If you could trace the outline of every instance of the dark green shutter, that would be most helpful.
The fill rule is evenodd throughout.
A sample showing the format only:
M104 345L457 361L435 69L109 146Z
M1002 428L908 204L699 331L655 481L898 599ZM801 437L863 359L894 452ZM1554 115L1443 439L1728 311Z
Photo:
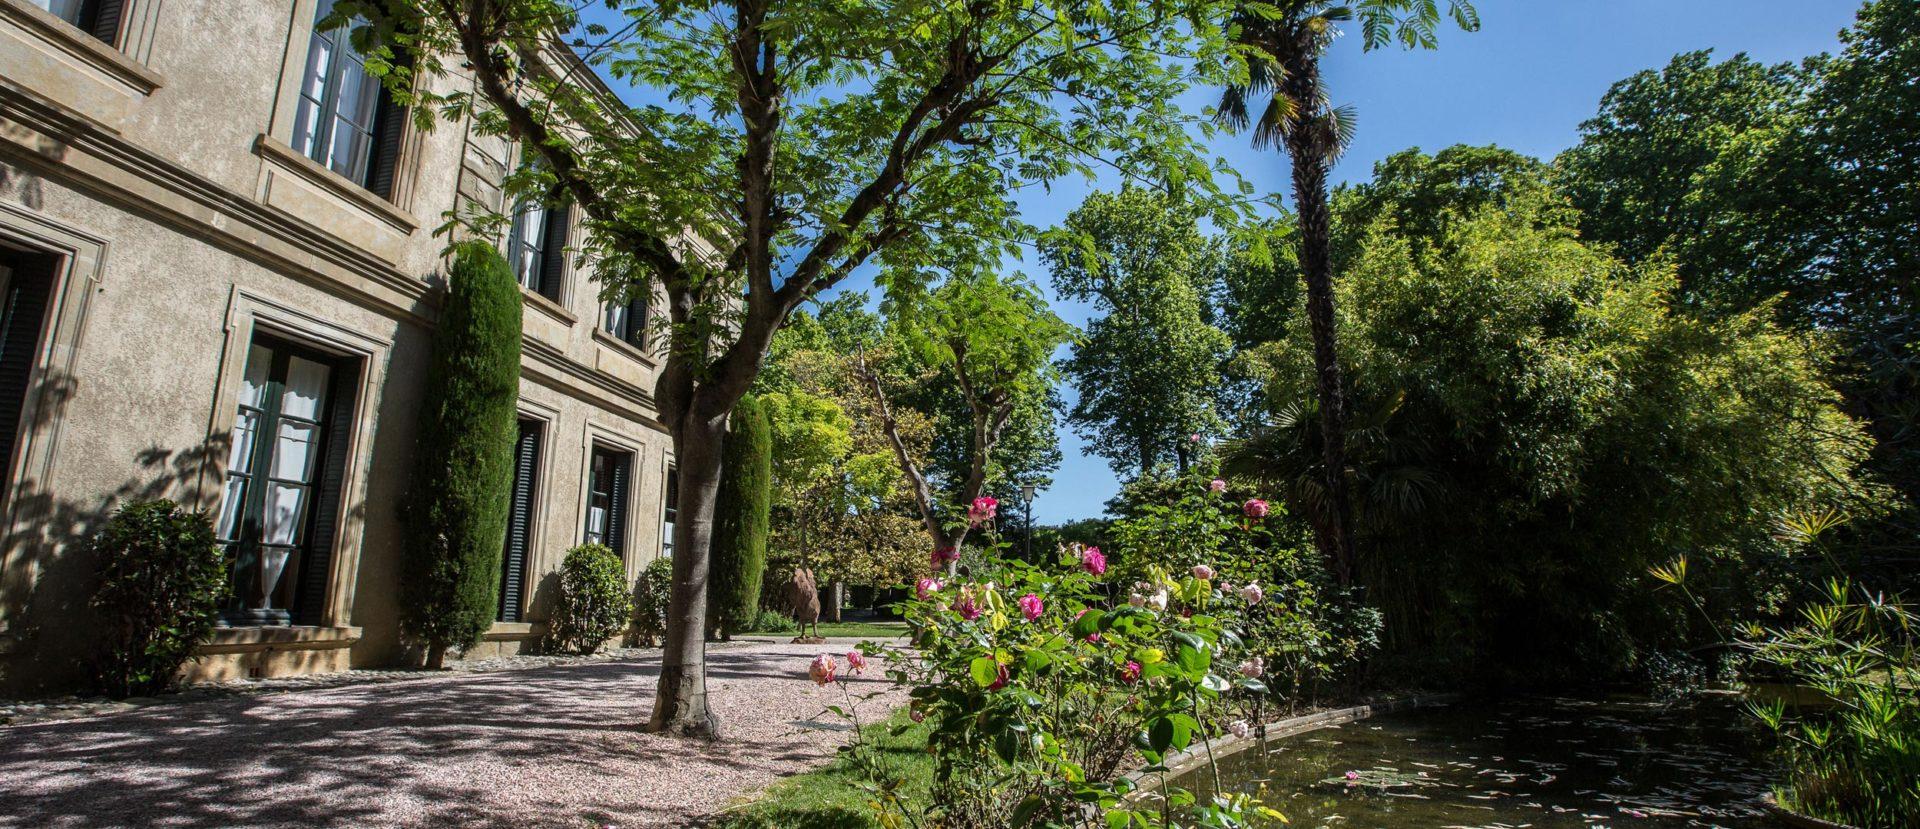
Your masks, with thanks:
M85 9L82 20L89 34L107 45L117 47L119 31L124 8L124 0L93 0Z
M627 310L626 329L623 335L626 342L644 349L646 345L647 319L649 311L647 299L642 295L629 300ZM636 286L630 289L637 292L646 290L648 286Z
M520 420L514 459L514 476L509 517L502 560L502 580L498 620L504 622L520 622L523 603L527 565L532 544L531 533L538 467L538 453L542 426L538 421Z
M13 268L9 288L0 298L0 336L0 469L10 465L22 430L26 428L21 420L37 357L56 265L60 261L48 254L14 257L7 264Z
M354 404L360 371L358 361L343 361L335 367L330 381L321 460L323 464L315 488L316 500L305 547L302 552L298 584L292 610L293 624L315 626L323 623L330 592L331 562L338 539L337 526L344 494L350 437L353 432Z
M405 133L408 111L395 100L391 91L382 84L373 130L373 147L367 170L366 188L383 198L391 200L394 194L402 139ZM410 72L411 58L403 55L391 71Z
M543 240L542 262L539 267L539 285L536 291L549 299L560 302L560 288L563 283L566 265L565 250L570 228L570 204L562 201L547 209Z
M607 546L624 560L626 555L625 540L628 495L630 486L632 456L628 454L610 454L611 480L609 491L611 502L608 515Z

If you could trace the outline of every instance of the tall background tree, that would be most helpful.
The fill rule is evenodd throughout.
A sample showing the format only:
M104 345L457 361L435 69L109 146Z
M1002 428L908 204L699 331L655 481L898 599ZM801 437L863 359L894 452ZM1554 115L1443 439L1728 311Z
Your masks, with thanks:
M1920 70L1920 6L1907 1L1863 4L1855 25L1841 34L1842 50L1795 65L1762 66L1740 55L1716 64L1706 52L1679 55L1661 71L1641 72L1614 85L1582 132L1581 142L1558 158L1558 184L1581 211L1582 234L1612 244L1631 262L1670 260L1679 275L1687 303L1705 314L1725 317L1764 308L1780 322L1836 345L1834 373L1850 410L1872 426L1876 471L1903 493L1904 509L1851 524L1842 534L1861 565L1887 576L1920 572L1920 544L1920 308L1920 246L1913 243L1920 207L1913 190L1920 177Z
M403 514L408 533L403 580L403 625L408 635L426 646L426 667L441 669L447 649L466 649L477 642L497 616L501 558L508 518L519 385L522 303L519 285L499 252L486 242L472 241L454 246L445 297L436 327L417 428L413 490Z
M1299 260L1306 288L1306 307L1314 350L1326 509L1315 527L1315 543L1343 584L1351 579L1354 558L1345 453L1346 406L1335 322L1328 177L1332 164L1351 138L1354 114L1346 108L1330 108L1320 60L1347 23L1357 23L1365 50L1373 50L1397 43L1408 48L1435 48L1442 14L1438 0L1357 0L1347 4L1308 0L1285 0L1272 3L1245 3L1234 13L1229 36L1245 55L1244 70L1224 90L1218 112L1220 120L1240 130L1252 126L1255 146L1282 145L1291 161L1293 202L1299 227ZM1480 27L1476 10L1468 0L1447 0L1447 14L1459 27L1472 32ZM1269 102L1256 120L1250 115L1250 98L1266 94Z
M682 3L610 3L618 23L581 25L577 3L566 0L344 0L335 6L334 24L359 14L372 22L354 33L370 65L426 123L437 117L520 142L545 163L513 184L530 192L556 188L585 214L586 250L607 290L659 286L670 345L654 394L662 422L672 434L680 478L672 605L650 727L677 734L712 735L720 728L705 700L704 639L711 531L726 417L760 371L772 337L794 310L871 261L904 268L985 258L983 250L1028 235L1011 202L1016 187L1092 171L1095 160L1205 190L1208 170L1172 101L1195 83L1219 83L1228 5L1218 0L1138 0L1101 6L1097 15L1075 0L1030 2L890 0L855 6L783 0ZM578 29L580 51L620 82L657 93L655 105L628 107L571 78L576 72L554 46ZM408 72L390 72L401 49L410 57Z
M870 396L882 432L886 437L934 549L958 549L970 527L959 518L974 499L988 494L993 484L1009 482L1009 471L1042 472L1030 468L1033 451L1026 445L1011 465L1002 445L1010 426L1017 423L1026 439L1053 432L1052 394L1057 380L1051 361L1054 351L1069 340L1074 330L1052 312L1038 288L1022 277L1003 277L988 271L951 273L931 291L915 290L921 279L897 284L886 304L886 337L881 348L857 355L854 368ZM901 425L896 401L902 386L934 423L936 452L944 437L948 447L946 468L932 468L915 458Z
M766 565L773 480L771 427L768 416L755 397L748 395L737 404L730 421L715 519L709 633L724 640L753 622L759 611L763 576Z
M1142 188L1127 188L1113 194L1095 193L1044 238L1040 252L1051 272L1055 290L1064 300L1089 302L1103 315L1093 320L1062 366L1080 394L1067 419L1094 451L1105 457L1116 472L1146 476L1169 462L1184 472L1195 448L1190 436L1218 432L1223 424L1214 406L1230 338L1206 319L1207 242L1200 232L1196 212L1179 198Z

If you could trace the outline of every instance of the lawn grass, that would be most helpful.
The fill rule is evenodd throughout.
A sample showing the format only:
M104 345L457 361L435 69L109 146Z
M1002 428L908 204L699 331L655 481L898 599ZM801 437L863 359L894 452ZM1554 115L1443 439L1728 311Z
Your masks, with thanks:
M907 636L909 632L906 622L900 621L891 622L854 621L850 622L822 622L817 626L822 637L850 637L868 639L880 639L901 638ZM793 636L798 634L794 631L774 632L759 632L749 631L744 635Z
M756 800L729 810L716 825L717 829L878 829L871 793L862 787L866 776L843 756L818 769L783 780L769 788ZM927 751L928 727L911 724L903 708L884 721L866 726L862 733L894 775L905 780L901 795L910 802L928 803L934 761ZM898 735L891 733L897 728L904 728Z

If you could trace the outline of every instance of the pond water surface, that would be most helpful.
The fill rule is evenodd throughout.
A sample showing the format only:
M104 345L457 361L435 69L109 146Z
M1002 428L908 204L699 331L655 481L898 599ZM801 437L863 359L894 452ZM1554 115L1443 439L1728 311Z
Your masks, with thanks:
M1218 761L1225 788L1252 793L1287 816L1295 829L1550 829L1614 827L1755 829L1774 825L1763 817L1756 800L1767 788L1766 744L1736 705L1723 700L1690 701L1533 699L1490 705L1454 706L1393 714L1258 745ZM1205 767L1173 783L1210 797L1212 775Z

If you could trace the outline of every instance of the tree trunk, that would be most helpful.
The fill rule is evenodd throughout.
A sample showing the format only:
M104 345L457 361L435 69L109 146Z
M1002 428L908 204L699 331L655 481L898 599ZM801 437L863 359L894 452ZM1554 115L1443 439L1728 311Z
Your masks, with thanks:
M720 726L708 706L704 668L705 626L710 545L721 466L721 451L725 433L724 416L706 419L690 414L679 419L673 434L679 487L669 612L654 707L648 729L674 735L717 739Z
M445 656L447 648L445 644L439 643L431 643L428 648L425 659L425 669L430 670L440 670L444 669Z
M826 592L826 602L824 603L823 620L831 622L842 622L842 609L845 599L845 582L836 579L830 582Z
M1353 558L1349 496L1345 471L1346 408L1342 373L1338 358L1327 185L1329 158L1310 133L1317 131L1317 124L1297 128L1288 142L1296 207L1301 228L1301 261L1306 289L1306 307L1314 354L1322 442L1324 477L1330 514L1315 517L1315 545L1342 585L1351 584Z

